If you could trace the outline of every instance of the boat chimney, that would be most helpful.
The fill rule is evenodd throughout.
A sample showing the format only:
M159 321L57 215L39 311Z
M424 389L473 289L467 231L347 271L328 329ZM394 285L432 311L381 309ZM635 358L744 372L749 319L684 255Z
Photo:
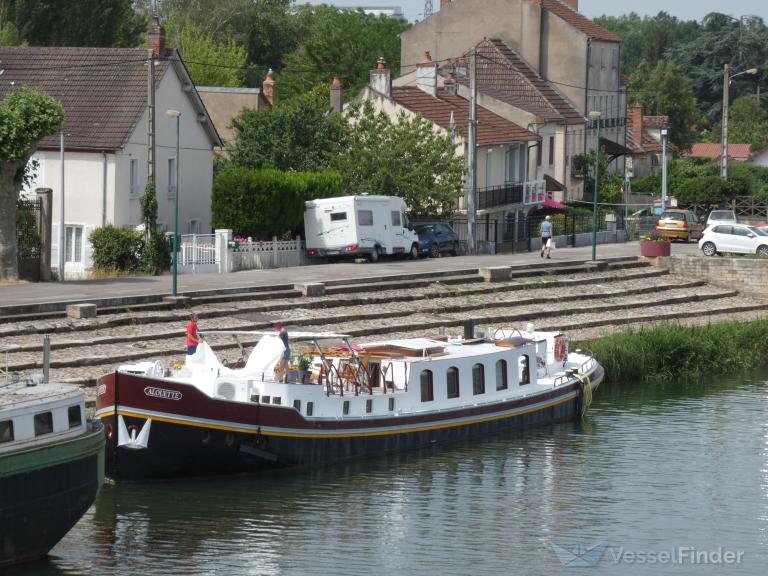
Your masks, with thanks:
M466 340L474 338L474 329L475 325L474 320L471 319L464 322L464 339Z

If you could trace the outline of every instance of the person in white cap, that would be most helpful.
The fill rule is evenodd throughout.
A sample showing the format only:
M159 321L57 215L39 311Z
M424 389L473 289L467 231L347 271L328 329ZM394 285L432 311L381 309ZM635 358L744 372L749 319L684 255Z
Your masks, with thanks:
M550 259L551 244L553 233L553 226L551 220L551 216L547 215L540 225L541 239L541 257L543 258L546 253L546 258Z

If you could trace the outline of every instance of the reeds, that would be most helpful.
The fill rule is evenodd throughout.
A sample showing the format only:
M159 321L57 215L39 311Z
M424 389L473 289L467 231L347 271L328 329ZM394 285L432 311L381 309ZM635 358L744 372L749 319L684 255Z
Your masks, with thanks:
M757 367L768 364L768 319L759 319L751 322L735 321L697 326L663 325L648 329L632 330L604 336L593 340L576 343L576 347L590 349L605 368L609 380L631 381L665 379L698 379L705 376L723 374Z

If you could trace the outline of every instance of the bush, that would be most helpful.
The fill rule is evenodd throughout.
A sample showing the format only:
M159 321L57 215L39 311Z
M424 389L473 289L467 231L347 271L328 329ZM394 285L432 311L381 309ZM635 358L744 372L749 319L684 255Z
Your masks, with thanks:
M110 224L96 229L90 234L89 239L93 249L92 258L94 269L102 271L116 271L135 272L140 269L139 255L143 244L141 234L133 230L115 227Z
M155 233L148 241L143 244L140 255L140 267L142 272L151 275L157 275L164 271L169 270L171 263L171 257L170 248L164 236L159 233Z
M212 196L212 224L214 228L230 228L238 235L261 238L299 233L303 228L304 201L313 199L340 196L343 192L339 173L332 171L303 173L299 172L292 173L271 169L251 169L240 167L233 167L222 171L215 179Z

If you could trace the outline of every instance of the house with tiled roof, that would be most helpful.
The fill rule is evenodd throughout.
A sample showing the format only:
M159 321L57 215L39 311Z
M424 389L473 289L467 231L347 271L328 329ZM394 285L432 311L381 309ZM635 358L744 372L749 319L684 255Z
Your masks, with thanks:
M632 152L627 158L627 173L632 177L644 177L656 172L662 167L662 146L661 129L670 122L667 116L644 116L644 106L639 101L627 109L626 136L626 147Z
M221 146L221 141L178 53L165 49L163 29L156 22L149 34L150 49L110 48L0 47L0 99L16 88L24 86L44 91L62 104L65 117L63 132L64 152L64 232L65 278L81 277L91 265L91 247L87 237L94 229L109 223L119 227L132 227L142 223L140 198L145 189L149 174L148 151L150 109L148 105L149 61L154 62L155 159L153 168L160 230L173 230L174 202L179 191L179 233L197 233L210 231L214 147ZM61 176L61 134L42 138L32 159L38 165L32 184L24 192L29 194L39 187L52 189L52 264L58 263L62 187ZM179 119L180 148L179 179L176 183L176 119L166 114L167 109L181 112Z
M722 147L721 143L694 143L689 151L683 155L696 158L707 158L718 162L722 156ZM751 158L751 144L728 143L728 158L729 162L748 162Z
M562 163L571 171L573 155L596 149L599 128L600 144L612 160L609 168L623 172L623 157L628 152L625 146L626 85L622 82L619 64L621 39L579 13L577 0L442 0L438 11L401 34L401 69L407 74L419 60L424 51L430 51L434 59L443 65L450 59L458 59L487 39L494 39L499 50L507 49L512 60L508 67L525 71L514 60L524 63L541 81L540 87L548 86L585 120L585 129L569 130L561 147ZM565 188L569 198L579 199L582 187L574 182ZM509 75L510 91L515 91L514 81L521 76ZM590 112L600 112L599 118L587 121ZM481 76L482 56L478 60L478 74Z
M555 208L563 207L547 194L545 181L530 179L528 175L528 160L529 150L536 147L540 137L535 133L479 104L477 108L476 153L477 165L476 174L477 192L475 198L475 207L478 220L493 221L495 230L501 231L504 224L520 220L532 210L548 203ZM381 60L377 69L371 71L371 83L362 93L361 98L371 101L376 109L385 112L394 120L402 113L409 115L419 115L433 123L438 131L452 135L456 145L456 154L462 156L467 154L469 115L469 101L457 93L457 84L452 78L443 80L439 77L437 64L427 54L419 65L417 85L393 86L390 72ZM481 235L478 239L501 243L502 237L486 238ZM460 212L467 212L463 198L457 207Z

